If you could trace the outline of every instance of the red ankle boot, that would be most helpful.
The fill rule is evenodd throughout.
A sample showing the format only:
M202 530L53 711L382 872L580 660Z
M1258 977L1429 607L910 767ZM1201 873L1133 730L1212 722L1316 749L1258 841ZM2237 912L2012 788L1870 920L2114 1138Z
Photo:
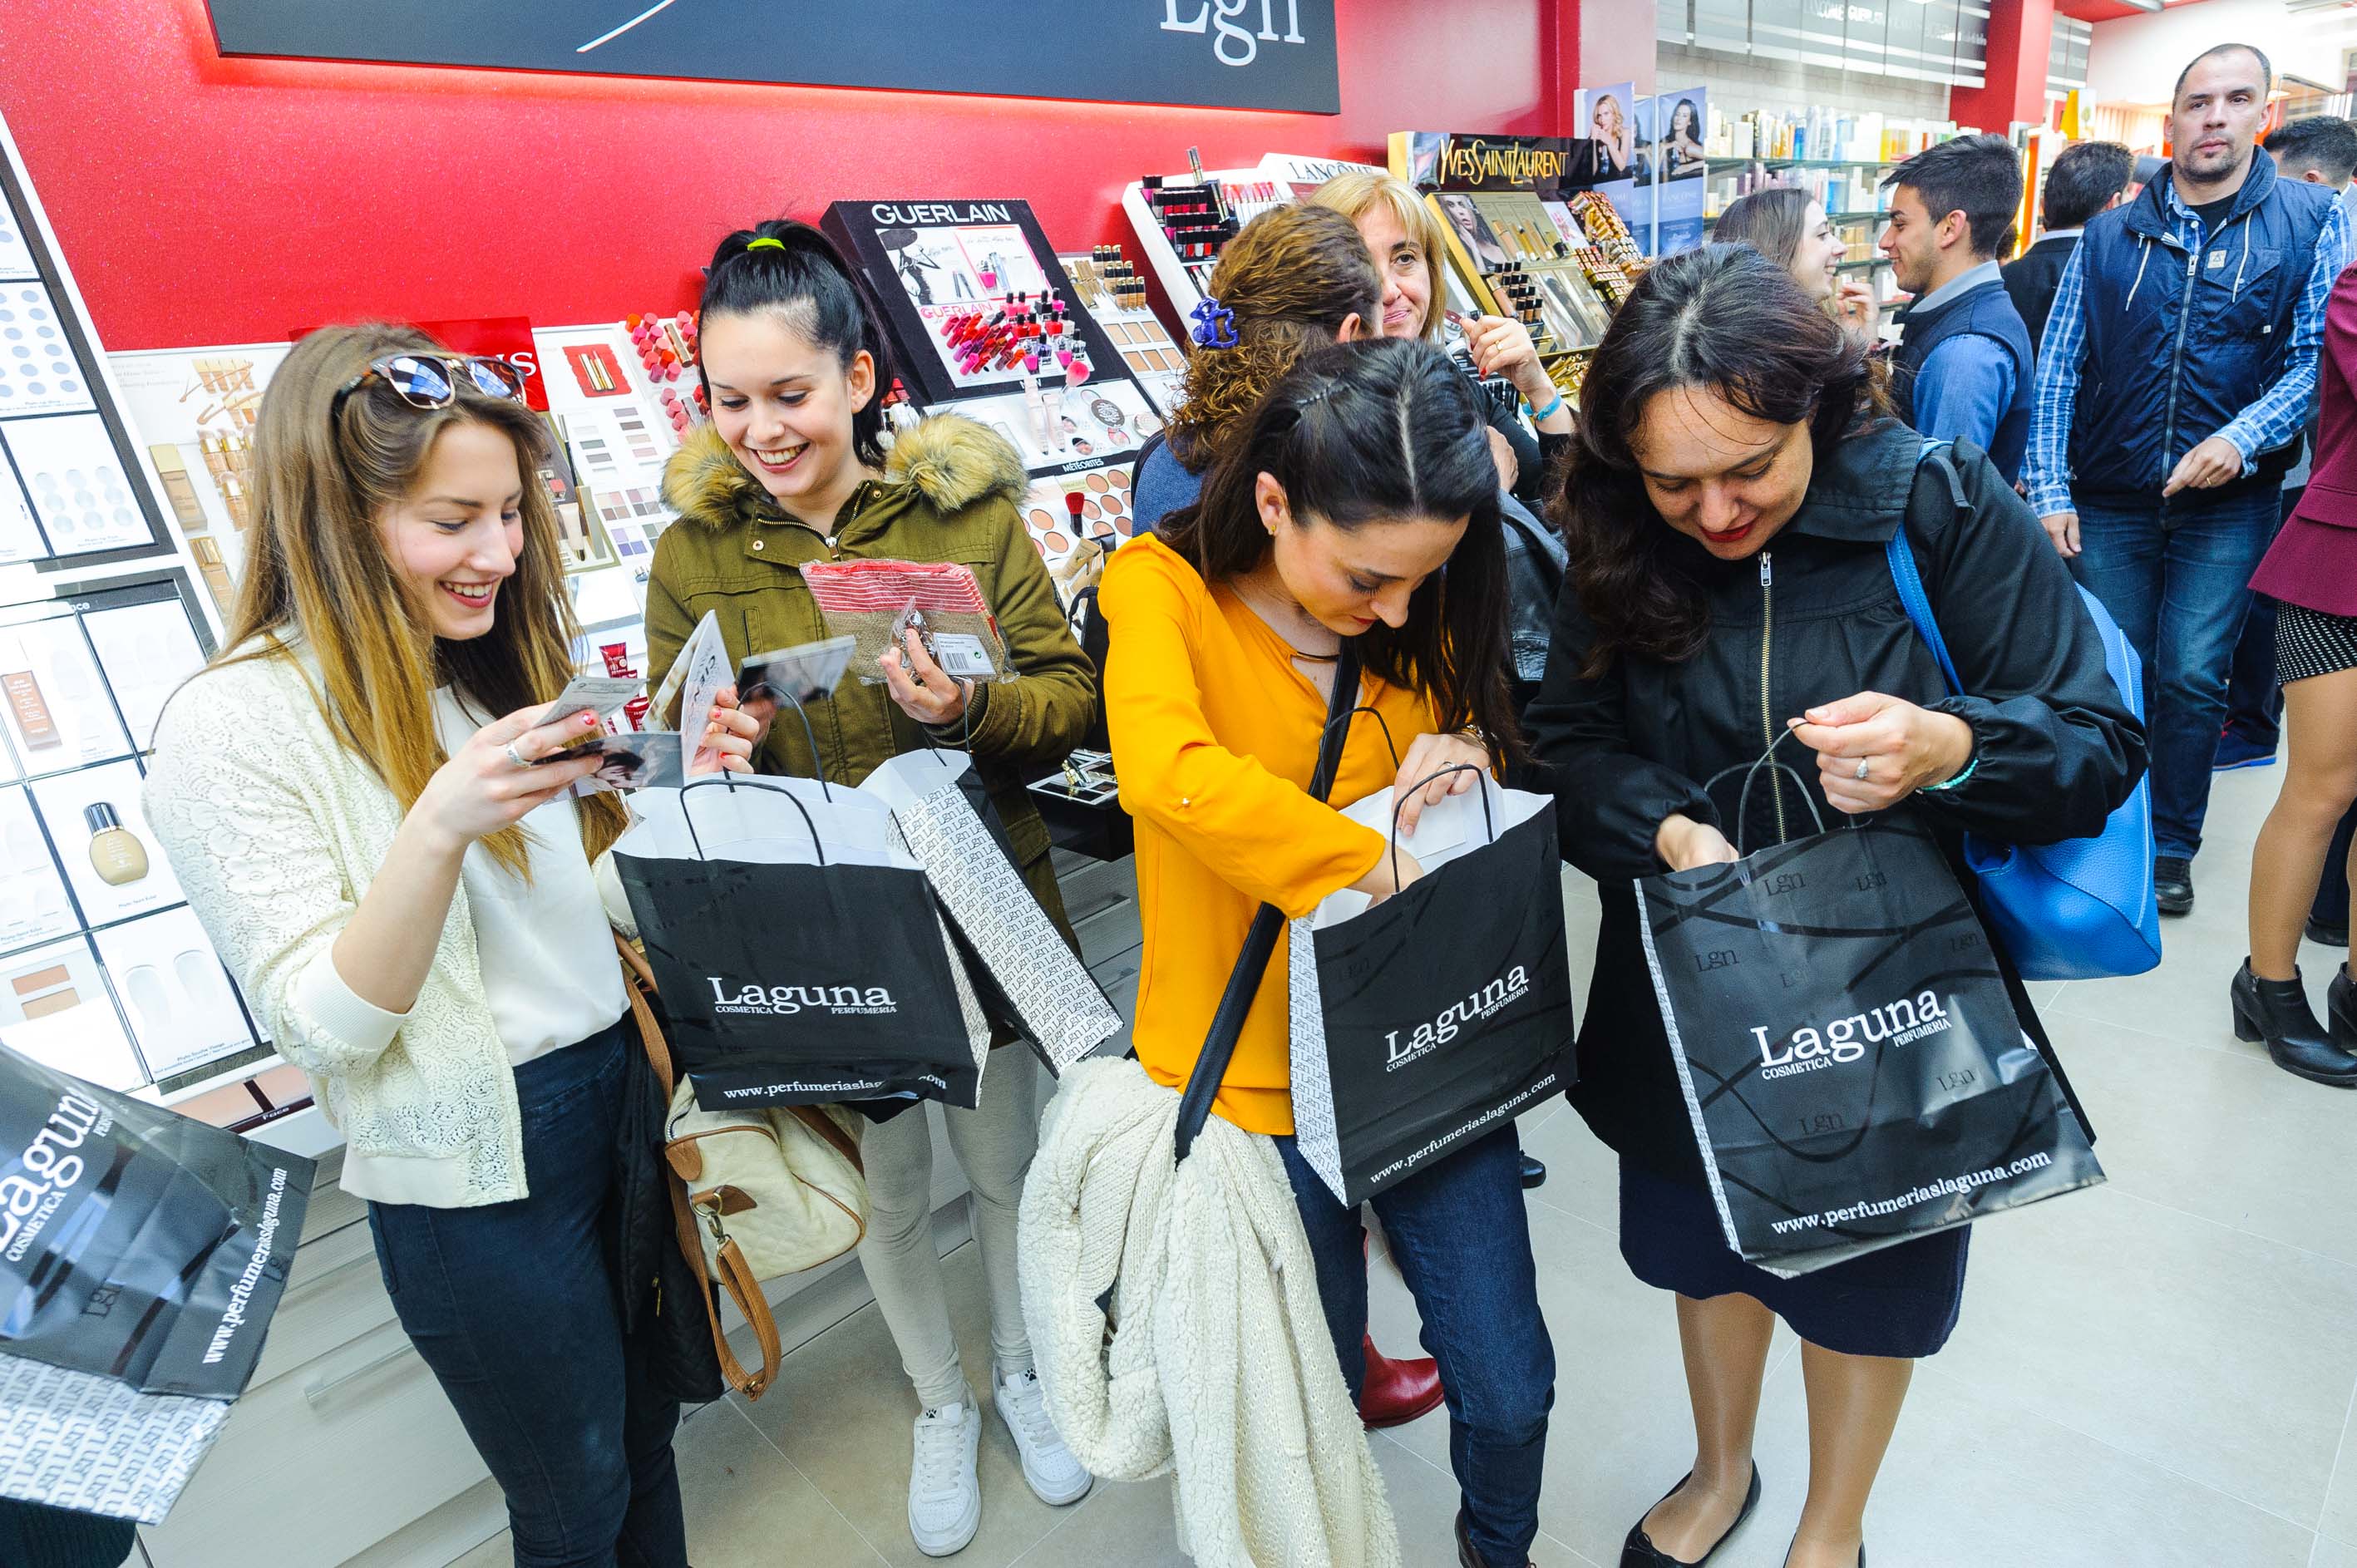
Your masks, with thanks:
M1404 1425L1419 1418L1442 1403L1443 1392L1435 1360L1424 1358L1394 1359L1384 1357L1375 1348L1370 1334L1362 1339L1365 1374L1360 1407L1363 1424L1370 1429Z

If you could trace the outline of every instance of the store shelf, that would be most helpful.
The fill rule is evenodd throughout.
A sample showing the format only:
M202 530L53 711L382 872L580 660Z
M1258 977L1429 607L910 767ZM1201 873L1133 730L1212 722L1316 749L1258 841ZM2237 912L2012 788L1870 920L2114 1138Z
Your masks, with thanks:
M1824 160L1813 159L1770 158L1769 159L1730 160L1736 162L1755 162L1770 169L1815 169L1882 168L1895 167L1901 160L1857 160L1841 159Z

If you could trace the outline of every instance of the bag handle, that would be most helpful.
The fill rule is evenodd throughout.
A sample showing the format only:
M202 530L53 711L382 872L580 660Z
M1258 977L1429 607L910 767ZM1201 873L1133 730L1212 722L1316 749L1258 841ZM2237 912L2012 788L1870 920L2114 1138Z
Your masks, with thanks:
M1227 982L1196 1063L1182 1092L1174 1144L1175 1160L1183 1163L1205 1123L1286 919L1282 909L1265 902L1257 908L1236 964ZM1335 671L1333 688L1308 793L1322 803L1330 791L1347 740L1348 722L1359 710L1360 665L1355 641L1345 638Z
M1408 793L1412 796L1433 782L1455 774L1469 772L1477 775L1477 789L1480 796L1488 843L1495 843L1497 835L1487 789L1481 786L1478 778L1484 770L1469 763L1458 763L1441 768L1412 787ZM1390 849L1394 885L1398 884L1399 819L1407 801L1399 799L1394 807Z
M699 779L683 786L680 791L683 822L689 832L699 861L708 860L694 829L685 797L698 788L723 787L733 794L739 787L731 777L725 773L717 777ZM811 832L820 866L825 866L823 847L806 807L790 792L764 789L763 793L782 798L793 806Z
M1822 833L1826 831L1815 800L1802 775L1792 767L1771 759L1777 747L1790 734L1790 730L1776 736L1760 756L1749 765L1736 764L1715 774L1703 785L1705 796L1724 779L1739 771L1745 776L1739 797L1734 846L1738 855L1744 854L1743 840L1750 790L1757 773L1765 766L1792 779L1808 810L1816 832Z
M813 778L821 783L823 798L831 800L831 789L824 776L823 757L819 748L813 725L803 703L791 691L771 688L772 693L792 707L802 724L810 746L813 768Z
M754 1331L762 1361L759 1371L748 1372L737 1359L726 1340L714 1297L707 1294L703 1301L722 1375L730 1386L757 1400L775 1380L782 1360L781 1344L770 1307L733 1239L719 1248L717 1283L726 1289ZM675 1077L670 1049L648 999L657 992L652 972L644 956L617 931L613 939L625 972L625 988L644 1053L659 1084L666 1109L675 1090ZM692 1272L703 1278L706 1273L702 1248L683 1183L666 1160L664 1182L674 1221L674 1239Z

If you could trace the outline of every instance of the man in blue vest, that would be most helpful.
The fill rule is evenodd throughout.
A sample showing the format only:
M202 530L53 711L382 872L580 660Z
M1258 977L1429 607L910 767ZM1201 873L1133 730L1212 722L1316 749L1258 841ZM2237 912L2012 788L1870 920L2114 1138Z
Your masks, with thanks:
M2059 285L2038 363L2025 488L2054 546L2111 612L2144 659L2159 908L2186 914L2222 719L2228 666L2248 601L2247 584L2276 522L2281 479L2295 458L2317 377L2325 302L2348 253L2349 220L2329 189L2279 177L2274 161L2255 148L2273 82L2271 63L2249 45L2222 45L2196 58L2179 80L2171 114L2172 159L2130 203L2092 220Z
M1935 145L1901 164L1883 183L1893 188L1888 219L1878 247L1893 261L1897 286L1916 297L1904 314L1891 383L1900 416L1928 437L1966 441L1987 452L2008 482L2019 473L2030 430L2033 344L2004 283L1998 259L2011 246L2023 186L2018 155L2004 137L1976 134Z

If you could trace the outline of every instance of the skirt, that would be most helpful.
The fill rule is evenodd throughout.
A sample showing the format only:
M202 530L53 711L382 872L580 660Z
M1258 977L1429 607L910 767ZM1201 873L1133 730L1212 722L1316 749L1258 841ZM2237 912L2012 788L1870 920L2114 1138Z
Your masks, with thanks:
M1908 1359L1928 1358L1943 1348L1958 1321L1970 1227L1957 1227L1787 1280L1746 1262L1727 1245L1712 1199L1705 1189L1652 1173L1625 1159L1620 1164L1620 1244L1624 1259L1641 1283L1698 1300L1738 1293L1759 1300L1807 1342L1841 1354Z
M2276 680L2279 686L2308 678L2357 668L2357 618L2334 615L2291 603L2278 605L2276 633Z

